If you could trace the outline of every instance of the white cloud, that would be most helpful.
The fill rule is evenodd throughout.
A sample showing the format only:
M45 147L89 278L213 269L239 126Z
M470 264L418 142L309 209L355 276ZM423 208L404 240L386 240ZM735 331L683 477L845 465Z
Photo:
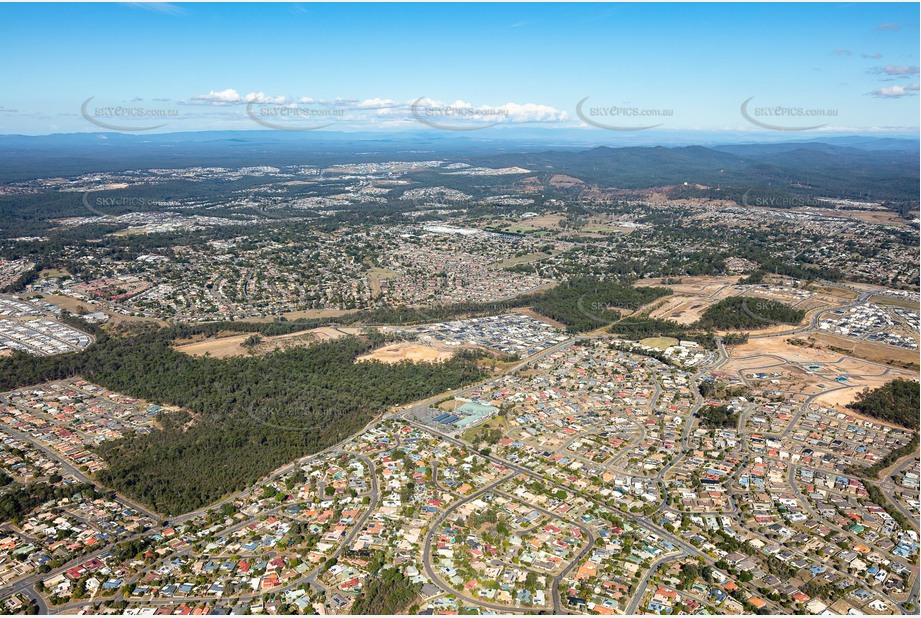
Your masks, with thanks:
M919 67L887 65L883 68L883 72L888 75L898 76L913 75L919 74Z
M360 101L357 105L353 106L357 109L374 109L391 108L395 107L399 104L392 99L382 98L371 98Z
M519 103L507 103L497 108L507 113L510 120L514 122L528 122L530 121L543 122L563 121L568 119L568 113L547 105L531 103L517 104Z
M904 87L899 85L881 88L873 91L870 94L879 98L899 98L907 96L914 96L919 90L919 83L913 83Z
M235 89L230 88L218 91L211 90L208 94L194 96L192 100L192 104L204 104L221 105L251 103L268 103L281 104L285 102L285 96L270 97L261 92L250 92L245 95L240 95Z
M534 103L521 103L511 102L500 105L484 105L476 106L471 103L461 100L457 100L452 103L442 102L425 97L419 100L410 102L417 112L427 114L431 110L435 110L435 116L441 114L445 117L455 117L459 119L477 121L506 122L559 122L567 120L569 116L567 112L559 110L551 106Z

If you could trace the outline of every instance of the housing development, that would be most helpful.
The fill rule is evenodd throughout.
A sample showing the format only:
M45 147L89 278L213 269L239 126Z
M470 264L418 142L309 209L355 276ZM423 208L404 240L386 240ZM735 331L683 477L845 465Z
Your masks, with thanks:
M908 616L921 614L921 135L918 128L921 9L917 3L154 3L0 3L3 90L0 94L0 615L102 616L301 615L452 616Z

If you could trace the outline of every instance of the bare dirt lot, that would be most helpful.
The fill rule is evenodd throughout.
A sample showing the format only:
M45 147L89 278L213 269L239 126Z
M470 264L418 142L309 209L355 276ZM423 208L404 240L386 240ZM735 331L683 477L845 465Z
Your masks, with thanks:
M411 342L402 342L380 348L368 354L358 357L357 362L377 360L386 363L396 363L408 360L414 362L439 362L449 359L454 354L453 350L442 349Z
M288 334L262 338L262 341L252 348L252 354L259 355L265 354L278 350L282 350L309 345L313 343L359 333L359 329L323 327ZM174 347L177 351L194 356L210 356L214 358L227 358L231 357L249 355L251 351L243 344L253 333L246 333L210 338L205 340L181 344Z
M635 286L664 286L673 290L673 294L658 301L660 305L650 314L651 318L672 320L680 324L687 325L697 321L705 310L718 301L735 294L732 287L740 277L682 277L680 283L662 283L663 279L641 279L636 282Z
M672 320L680 324L689 325L697 321L706 309L716 302L702 299L675 295L676 296L667 297L661 305L651 312L650 317L658 319L665 319Z
M766 337L751 339L748 343L730 347L730 360L721 367L720 373L745 377L756 372L782 374L770 377L776 381L776 390L807 395L818 395L816 402L833 407L841 408L852 401L861 390L881 386L896 378L917 379L916 372L895 367L885 366L828 349L797 346L789 343L790 337Z

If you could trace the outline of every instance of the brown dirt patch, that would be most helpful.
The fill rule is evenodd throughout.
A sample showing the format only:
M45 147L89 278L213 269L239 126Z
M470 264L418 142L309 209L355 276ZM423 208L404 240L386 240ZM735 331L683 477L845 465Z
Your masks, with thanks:
M730 359L720 369L718 373L745 377L750 373L761 372L782 374L769 377L778 383L763 386L768 390L779 390L818 396L816 402L827 406L841 408L852 401L861 390L881 386L896 378L917 379L917 373L909 370L885 366L821 347L811 348L791 345L788 337L751 338L748 343L730 347ZM835 379L847 376L845 381L839 382Z
M455 352L451 350L445 350L410 342L402 342L380 348L368 354L358 357L357 362L377 360L386 363L396 363L408 360L414 362L440 362L451 358Z
M276 351L306 346L318 342L359 333L359 329L351 329L327 327L319 328L270 337L263 337L262 341L254 347L252 353L256 355L261 355ZM219 336L200 341L175 345L174 350L193 356L210 356L214 358L226 358L249 355L251 351L242 345L254 333L245 333L228 336Z

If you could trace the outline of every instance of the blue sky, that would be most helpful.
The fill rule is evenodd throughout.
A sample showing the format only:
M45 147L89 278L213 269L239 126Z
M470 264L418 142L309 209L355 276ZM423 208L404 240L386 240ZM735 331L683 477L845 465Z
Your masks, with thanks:
M277 128L378 131L502 128L628 132L639 129L760 134L776 133L797 137L836 133L913 134L919 130L919 4L785 4L120 4L0 4L0 80L0 133L38 134L150 128L154 132Z

